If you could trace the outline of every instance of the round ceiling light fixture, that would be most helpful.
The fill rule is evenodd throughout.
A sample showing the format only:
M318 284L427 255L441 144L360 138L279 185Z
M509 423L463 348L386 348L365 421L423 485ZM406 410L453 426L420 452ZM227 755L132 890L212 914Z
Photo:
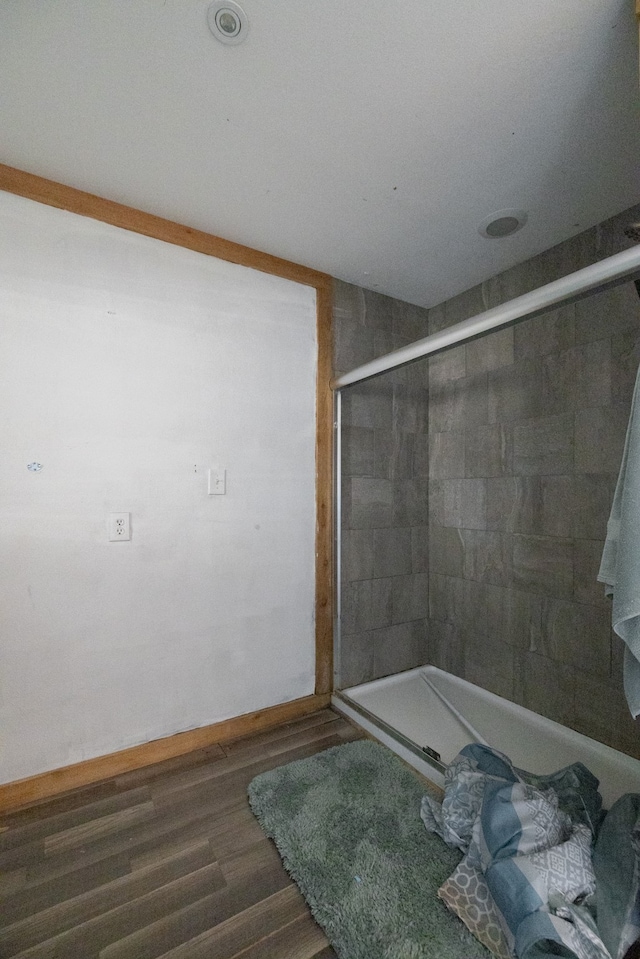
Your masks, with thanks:
M505 209L496 212L490 215L483 220L478 228L481 235L490 239L497 239L507 237L517 232L524 227L527 221L527 215L526 211L513 209Z
M244 41L248 32L248 19L243 9L233 0L213 0L208 9L207 20L210 31L220 42L227 44L237 44Z

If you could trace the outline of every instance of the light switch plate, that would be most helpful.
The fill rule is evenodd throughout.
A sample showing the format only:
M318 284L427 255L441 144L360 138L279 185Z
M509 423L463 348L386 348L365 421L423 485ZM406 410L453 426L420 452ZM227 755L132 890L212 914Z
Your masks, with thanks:
M226 492L226 469L208 469L208 495L224 495Z

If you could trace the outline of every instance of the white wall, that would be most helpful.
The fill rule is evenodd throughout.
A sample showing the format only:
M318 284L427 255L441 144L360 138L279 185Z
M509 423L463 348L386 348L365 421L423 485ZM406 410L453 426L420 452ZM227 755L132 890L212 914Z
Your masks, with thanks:
M0 782L6 782L312 693L314 680L315 376L316 371L315 290L0 192ZM106 516L113 511L131 511L132 541L109 543ZM227 468L227 495L208 497L206 470L211 466ZM44 465L39 473L26 470L33 460Z

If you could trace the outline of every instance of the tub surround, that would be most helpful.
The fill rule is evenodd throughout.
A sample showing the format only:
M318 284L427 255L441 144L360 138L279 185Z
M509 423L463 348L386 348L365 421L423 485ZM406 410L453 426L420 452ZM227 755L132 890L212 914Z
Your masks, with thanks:
M427 653L428 579L428 489L427 485L428 371L426 360L343 392L342 479L342 642L336 656L335 677L338 688L424 663ZM426 334L428 311L337 281L334 286L335 372L343 372Z
M640 756L640 727L629 716L622 689L622 643L610 630L610 606L596 577L626 431L634 379L640 358L640 300L632 282L459 347L344 392L367 391L358 400L358 431L344 430L345 499L352 495L343 525L345 605L339 685L356 684L412 666L393 632L381 632L380 609L389 617L380 545L393 541L398 575L428 575L428 619L419 626L424 662L431 663L631 755ZM336 366L341 372L376 355L370 316L390 333L404 311L414 311L413 339L433 333L631 245L621 231L640 211L637 207L426 312L344 284L336 290ZM377 416L393 396L392 379L403 373L421 377L422 390L428 385L428 428L413 434L408 470L414 483L412 526L393 528L394 513L381 508L374 480L384 467L371 454ZM412 603L416 614L427 596L424 591ZM353 492L358 512L354 525Z

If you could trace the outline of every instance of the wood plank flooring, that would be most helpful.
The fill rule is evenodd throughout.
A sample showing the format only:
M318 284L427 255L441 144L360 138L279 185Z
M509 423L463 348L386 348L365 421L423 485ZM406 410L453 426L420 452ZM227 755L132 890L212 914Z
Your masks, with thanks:
M264 733L214 746L42 802L0 818L0 959L279 959L335 959L335 953L284 870L273 844L265 837L250 810L246 796L248 784L256 774L361 736L360 731L328 709Z

